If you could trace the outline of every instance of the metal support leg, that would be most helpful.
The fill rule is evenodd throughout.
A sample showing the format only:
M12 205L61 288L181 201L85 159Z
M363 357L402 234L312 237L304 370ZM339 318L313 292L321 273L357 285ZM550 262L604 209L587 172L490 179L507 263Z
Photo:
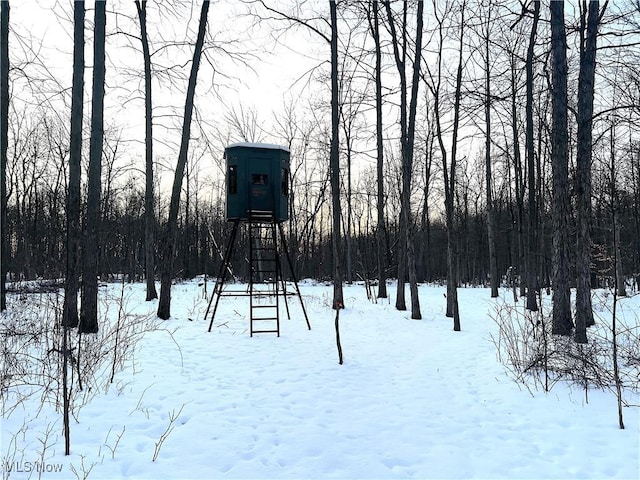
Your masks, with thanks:
M226 249L224 258L219 270L211 299L209 302L205 315L205 320L209 313L214 297L216 297L213 311L208 329L208 332L211 332L218 305L220 299L230 260L231 254L233 250L240 222L239 220L235 220L233 226L233 227ZM217 297L215 296L217 291Z
M287 260L292 276L298 297L300 301L301 306L308 329L311 330L310 322L309 321L301 294L296 276L293 267L291 259L289 253L283 229L281 224L278 224L278 227L280 234L281 241Z

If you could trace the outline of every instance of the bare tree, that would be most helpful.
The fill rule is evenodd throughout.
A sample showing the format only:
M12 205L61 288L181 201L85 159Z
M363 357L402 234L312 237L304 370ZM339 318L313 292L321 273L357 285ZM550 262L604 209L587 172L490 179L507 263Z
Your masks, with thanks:
M343 277L341 264L342 260L340 182L339 133L339 116L338 67L338 40L337 7L336 2L330 0L331 35L330 39L331 61L331 118L332 130L330 149L330 175L332 206L332 240L334 293L333 298L333 308L337 310L344 307L343 288L342 289Z
M0 312L6 310L6 282L8 257L7 252L7 196L6 179L8 136L9 98L9 53L8 44L10 4L8 0L0 2L0 246Z
M157 314L160 319L170 319L171 287L177 230L177 224L180 196L188 154L191 126L191 121L193 113L196 82L205 36L209 4L209 0L204 0L202 5L199 22L199 27L194 51L186 97L181 142L174 179L170 204L168 220L163 233L162 244L161 288Z
M400 114L402 179L400 225L398 248L399 257L398 272L398 288L396 304L396 309L405 310L406 306L404 295L405 280L408 275L410 285L412 310L411 319L421 319L416 274L415 245L413 236L410 199L411 195L411 181L413 173L413 164L416 114L420 74L424 2L418 2L416 18L416 35L410 100L407 106L407 91L406 62L408 51L407 24L407 14L408 2L403 0L403 8L401 26L402 35L398 35L395 24L396 23L389 1L384 2L391 32L394 57L400 80Z
M509 51L509 59L511 83L510 94L511 132L513 157L514 185L514 194L516 206L513 216L516 224L516 242L517 269L521 279L520 284L520 296L524 296L526 293L524 277L526 261L524 231L525 216L524 201L525 181L523 173L523 165L520 144L519 119L518 90L518 54L514 51ZM515 282L515 275L512 270L513 281ZM516 296L515 283L514 284L514 297Z
M533 20L530 33L525 66L526 72L526 148L527 164L528 192L527 200L528 204L527 256L527 309L534 311L538 310L537 300L538 280L537 232L537 222L538 214L536 198L536 179L534 133L533 104L534 65L535 55L535 47L540 11L540 1L534 1Z
M485 122L486 127L485 136L485 155L486 191L487 225L489 249L489 266L491 297L494 298L498 297L499 276L498 276L496 236L496 215L493 203L492 161L491 150L492 143L491 116L492 97L491 90L491 59L490 55L492 12L492 5L490 1L486 8L487 16L485 21L484 44L485 96L484 104Z
M257 5L273 16L270 18L286 22L292 26L301 26L320 38L330 46L331 112L331 136L329 158L329 176L331 191L332 210L331 221L332 226L331 243L333 287L333 308L344 308L342 263L343 254L341 226L342 212L340 193L340 170L339 113L338 36L338 21L337 0L329 0L330 19L320 14L309 19L303 18L300 14L301 9L299 5L295 8L295 13L290 14L270 6L263 0L253 0L248 3ZM322 30L325 25L329 25L330 33L329 36ZM263 19L260 14L254 13L258 18Z
M582 1L580 20L580 67L578 83L576 175L577 213L576 276L576 323L575 340L579 343L587 343L586 328L594 324L591 297L591 176L593 108L596 61L596 43L600 21L608 2L604 3L601 14L598 1Z
M155 285L155 227L156 223L154 209L154 184L153 161L153 124L151 66L151 60L147 28L147 0L135 0L140 25L142 50L144 66L145 104L145 228L145 266L146 288L146 300L150 301L158 297Z
M382 96L382 62L381 47L379 25L379 1L373 0L371 9L373 16L373 22L370 21L370 27L375 45L375 93L376 115L376 148L377 202L377 218L376 241L377 248L376 255L377 259L378 281L378 292L377 296L380 298L387 298L386 275L385 235L384 194L384 154L382 108L383 107Z
M360 69L365 57L365 50L352 48L356 29L350 29L341 39L343 54L339 52L340 62L338 69L339 115L338 124L342 131L343 136L340 145L346 165L346 200L345 205L347 218L343 218L343 235L345 247L345 281L349 284L353 284L354 272L353 263L354 237L354 197L353 193L355 149L362 129L359 122L368 94L369 79L367 78L361 88L357 87Z
M88 188L86 222L83 253L82 296L79 329L81 333L96 333L98 329L97 299L98 295L99 229L100 225L101 169L103 140L104 136L104 107L105 73L106 8L106 0L99 0L95 2L94 39L94 48L91 129L88 178Z
M573 327L571 316L571 303L569 273L569 209L568 166L569 159L568 146L567 80L568 72L566 53L567 47L564 20L564 2L550 2L551 19L552 83L552 160L553 194L552 212L553 220L553 278L552 282L553 296L552 333L563 335L570 335Z
M466 0L461 7L459 54L456 76L454 103L454 116L452 138L450 170L447 170L446 156L443 154L443 168L445 188L445 201L447 236L447 247L448 273L447 290L448 294L447 305L447 311L453 319L454 325L454 331L461 331L461 326L457 293L457 286L458 278L455 272L457 267L457 250L454 238L454 203L456 179L457 149L459 126L462 81L463 65L463 53ZM443 136L440 131L439 137Z
M434 117L438 142L441 153L445 196L445 207L447 246L447 316L453 318L454 331L460 331L461 327L457 296L457 251L455 233L455 194L457 163L457 152L459 128L461 95L464 54L463 50L464 42L465 13L466 1L461 5L460 10L461 15L460 22L458 60L456 75L453 112L454 116L452 129L451 152L450 159L445 144L445 136L442 119L441 103L443 95L442 90L444 53L444 19L438 11L436 0L433 0L434 10L437 22L438 48L436 69L435 73L427 66L430 80L427 84L434 99ZM451 6L447 4L443 16L450 12Z
M236 107L231 107L230 111L225 115L225 119L231 134L231 138L236 137L241 141L246 142L259 142L264 141L264 133L261 120L256 109L252 107L246 108L241 104Z
M78 293L79 257L79 241L81 236L80 221L80 206L82 143L84 72L84 31L85 9L84 1L75 1L74 6L74 36L72 94L69 162L69 180L66 209L67 217L67 260L65 282L64 314L63 321L66 327L78 327L78 308L77 301Z
M619 160L616 154L616 123L613 119L610 129L610 166L609 164L610 176L611 214L612 219L613 241L613 249L615 284L616 293L617 297L626 297L626 289L624 273L621 250L621 232L622 228L621 221L622 204L620 196L620 192L617 185L617 167L616 165ZM614 86L614 99L616 96L616 89Z

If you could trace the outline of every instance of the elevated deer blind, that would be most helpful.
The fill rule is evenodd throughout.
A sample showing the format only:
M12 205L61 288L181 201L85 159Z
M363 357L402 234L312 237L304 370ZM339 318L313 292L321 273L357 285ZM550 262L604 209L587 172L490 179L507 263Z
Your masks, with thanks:
M237 143L229 146L225 149L225 155L227 170L227 221L233 221L238 220L242 221L257 220L261 217L268 218L277 222L282 222L288 220L289 178L289 150L285 147L276 145L255 143Z

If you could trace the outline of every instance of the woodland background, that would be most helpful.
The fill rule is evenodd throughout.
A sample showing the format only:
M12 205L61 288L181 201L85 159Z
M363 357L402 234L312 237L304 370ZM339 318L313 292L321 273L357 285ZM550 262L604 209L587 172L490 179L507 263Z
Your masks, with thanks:
M508 2L487 0L406 2L336 1L269 2L265 1L213 2L203 42L175 226L172 277L187 279L199 274L216 275L229 227L225 219L223 147L237 141L277 143L291 148L291 206L286 231L298 278L334 279L336 251L344 280L397 278L408 234L415 250L415 281L446 283L450 258L456 285L489 285L491 278L506 282L526 271L536 276L536 288L550 286L553 275L552 103L554 70L549 2ZM89 190L90 115L95 108L95 79L91 53L98 26L91 1L86 8L80 204L78 237L81 254L97 259L97 276L105 280L124 273L131 282L144 279L150 254L157 262L145 276L156 277L166 256L160 252L170 211L171 183L183 142L184 103L197 35L199 3L106 2L104 110L97 231L95 237L86 237ZM11 21L2 47L8 46L8 109L2 119L8 129L3 158L3 272L10 281L67 277L69 170L71 143L74 2L50 3L49 26L41 31ZM614 282L614 264L623 283L640 271L640 145L637 133L640 111L640 8L636 1L590 2L563 2L567 60L568 242L576 245L579 175L579 87L590 32L597 39L589 169L591 174L589 219L592 287ZM279 98L249 99L250 83L266 79L281 76L287 91ZM145 99L151 102L154 151L145 150ZM245 236L236 248L235 274L246 279ZM153 216L151 249L144 216L151 204ZM53 47L49 44L48 29L66 32ZM598 13L597 32L588 31L591 8ZM148 58L153 97L146 88L144 60ZM575 254L569 254L570 283L575 286ZM339 150L339 169L331 168L332 145ZM334 32L337 69L329 68ZM340 250L330 241L338 225ZM495 269L492 273L490 238L494 243ZM340 120L332 131L332 105ZM144 201L151 185L153 204ZM411 163L407 164L407 145L412 147Z

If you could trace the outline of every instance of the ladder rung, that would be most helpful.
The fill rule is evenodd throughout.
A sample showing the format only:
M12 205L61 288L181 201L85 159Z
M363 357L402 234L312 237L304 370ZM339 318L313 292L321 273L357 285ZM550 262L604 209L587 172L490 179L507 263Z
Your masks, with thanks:
M275 219L272 211L260 211L252 210L250 214L250 219L256 222L250 224L250 295L258 297L271 297L280 295L278 284L280 271L279 266L278 244L275 238ZM276 296L275 303L255 305L251 301L250 308L251 334L267 333L279 335L279 304ZM254 326L259 322L263 323L263 329L254 330ZM259 289L258 285L263 285L264 290ZM268 298L267 302L275 301Z

